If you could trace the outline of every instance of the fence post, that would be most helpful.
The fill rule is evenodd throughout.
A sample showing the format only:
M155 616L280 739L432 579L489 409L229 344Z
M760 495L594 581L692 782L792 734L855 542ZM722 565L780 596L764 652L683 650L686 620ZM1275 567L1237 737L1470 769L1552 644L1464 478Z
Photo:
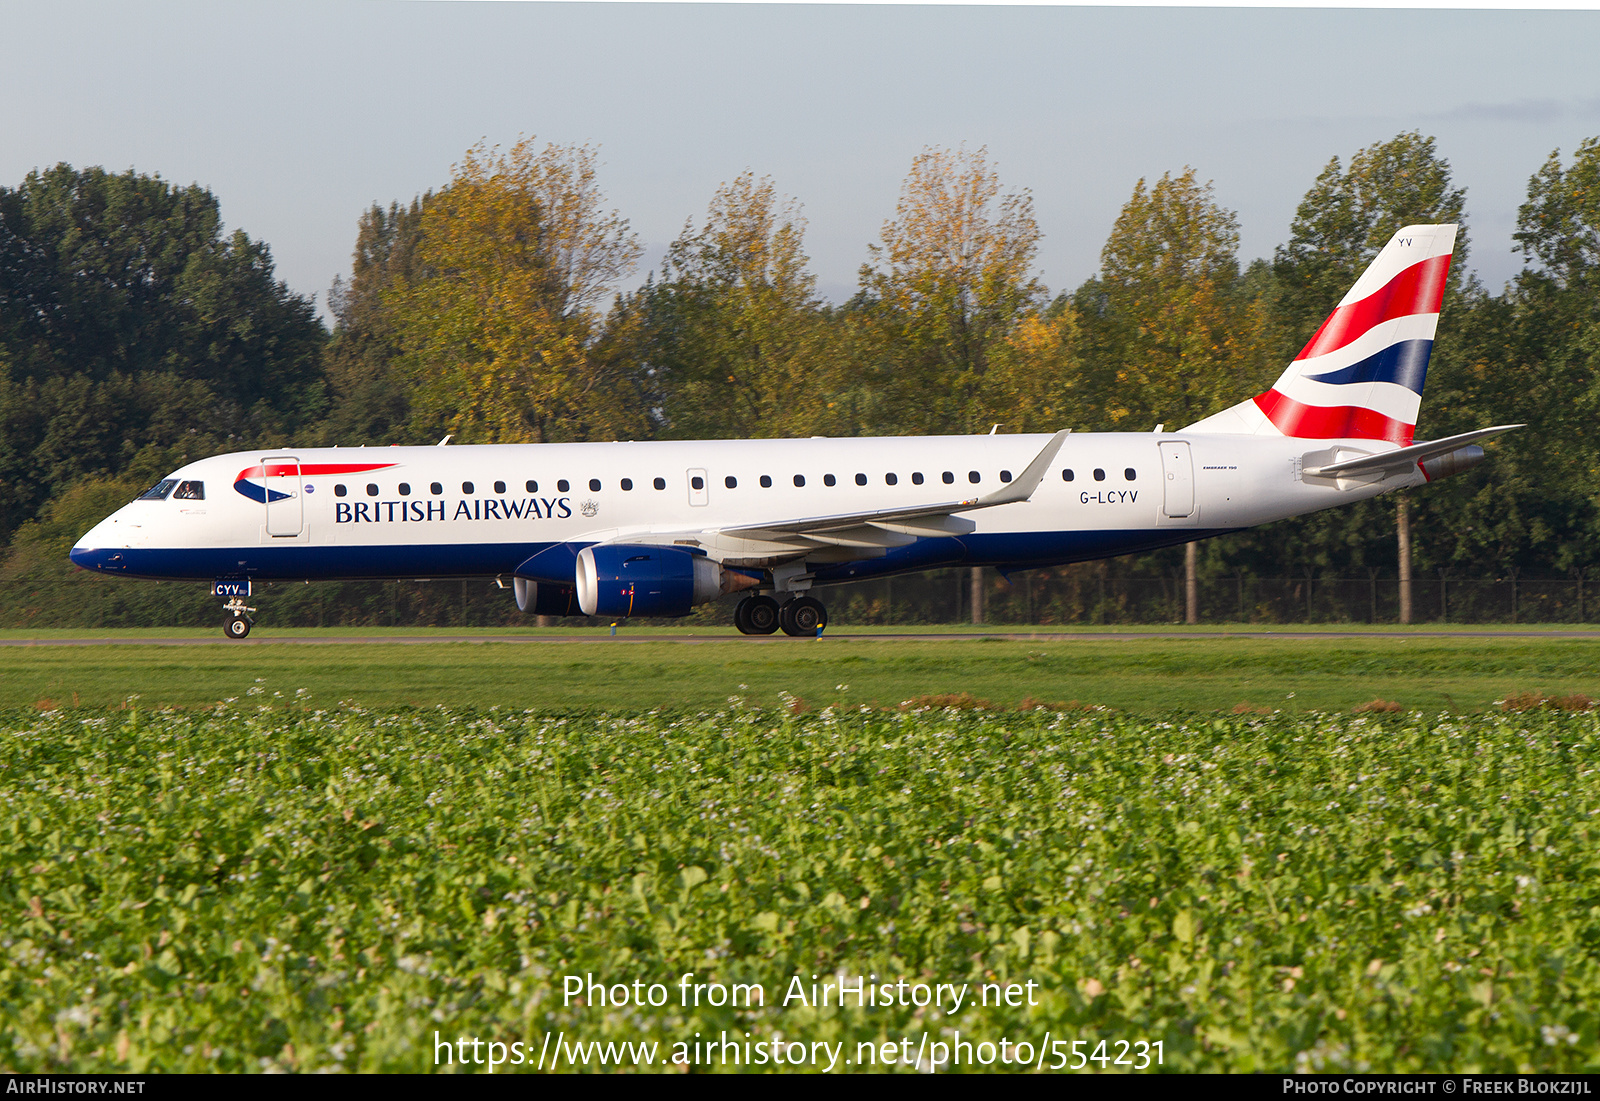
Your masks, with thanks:
M1406 624L1412 623L1412 597L1411 536L1409 520L1408 501L1404 496L1399 496L1396 511L1399 575L1399 623Z
M1194 625L1199 623L1199 608L1197 578L1197 542L1188 542L1185 548L1185 619L1187 624Z

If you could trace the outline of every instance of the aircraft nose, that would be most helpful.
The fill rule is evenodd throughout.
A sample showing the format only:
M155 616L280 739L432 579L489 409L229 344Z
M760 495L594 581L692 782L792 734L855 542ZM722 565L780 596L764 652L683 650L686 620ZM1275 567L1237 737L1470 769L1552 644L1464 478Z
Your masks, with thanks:
M128 536L132 533L113 516L101 522L80 538L69 553L69 559L75 565L86 570L101 571L117 569L123 556L122 551L131 544Z
M105 557L105 552L81 542L69 551L69 558L74 565L87 570L97 570L101 568Z

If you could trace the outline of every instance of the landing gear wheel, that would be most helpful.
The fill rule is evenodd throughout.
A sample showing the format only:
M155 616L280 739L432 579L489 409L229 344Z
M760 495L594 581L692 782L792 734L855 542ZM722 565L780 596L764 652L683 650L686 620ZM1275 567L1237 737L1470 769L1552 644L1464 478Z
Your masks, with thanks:
M769 635L778 630L780 619L780 609L776 601L767 596L751 596L742 601L736 610L735 616L736 624L744 634Z
M826 607L819 601L810 597L798 597L785 603L779 610L779 624L784 633L792 637L814 637L820 628L825 628L827 621Z
M244 639L248 634L252 625L250 619L246 616L238 614L230 614L224 624L224 634L231 639Z

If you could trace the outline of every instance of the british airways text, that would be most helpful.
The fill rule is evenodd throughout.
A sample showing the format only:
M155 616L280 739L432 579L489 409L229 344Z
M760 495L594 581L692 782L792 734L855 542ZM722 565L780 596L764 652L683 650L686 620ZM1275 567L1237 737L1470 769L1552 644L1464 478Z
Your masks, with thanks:
M448 513L448 503L441 501L396 500L363 502L335 502L336 524L357 523L395 523L461 520L563 519L572 516L570 498L560 497L553 499L528 497L520 499L493 498L456 501L453 515Z

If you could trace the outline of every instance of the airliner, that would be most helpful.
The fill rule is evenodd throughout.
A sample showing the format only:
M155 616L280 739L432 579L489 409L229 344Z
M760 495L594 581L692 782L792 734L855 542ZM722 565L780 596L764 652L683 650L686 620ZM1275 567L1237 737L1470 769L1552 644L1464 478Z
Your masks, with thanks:
M1501 425L1425 442L1413 440L1457 226L1410 225L1394 235L1271 389L1177 431L949 436L471 445L263 449L211 457L183 466L86 533L69 554L78 567L120 577L204 581L223 602L224 634L240 640L251 632L251 587L264 581L488 578L510 588L521 611L551 616L676 617L726 594L742 592L734 622L744 634L817 636L828 615L815 593L831 584L950 566L994 566L1008 572L1127 554L1202 539L1418 485L1466 470L1485 457L1477 441L1521 425Z

